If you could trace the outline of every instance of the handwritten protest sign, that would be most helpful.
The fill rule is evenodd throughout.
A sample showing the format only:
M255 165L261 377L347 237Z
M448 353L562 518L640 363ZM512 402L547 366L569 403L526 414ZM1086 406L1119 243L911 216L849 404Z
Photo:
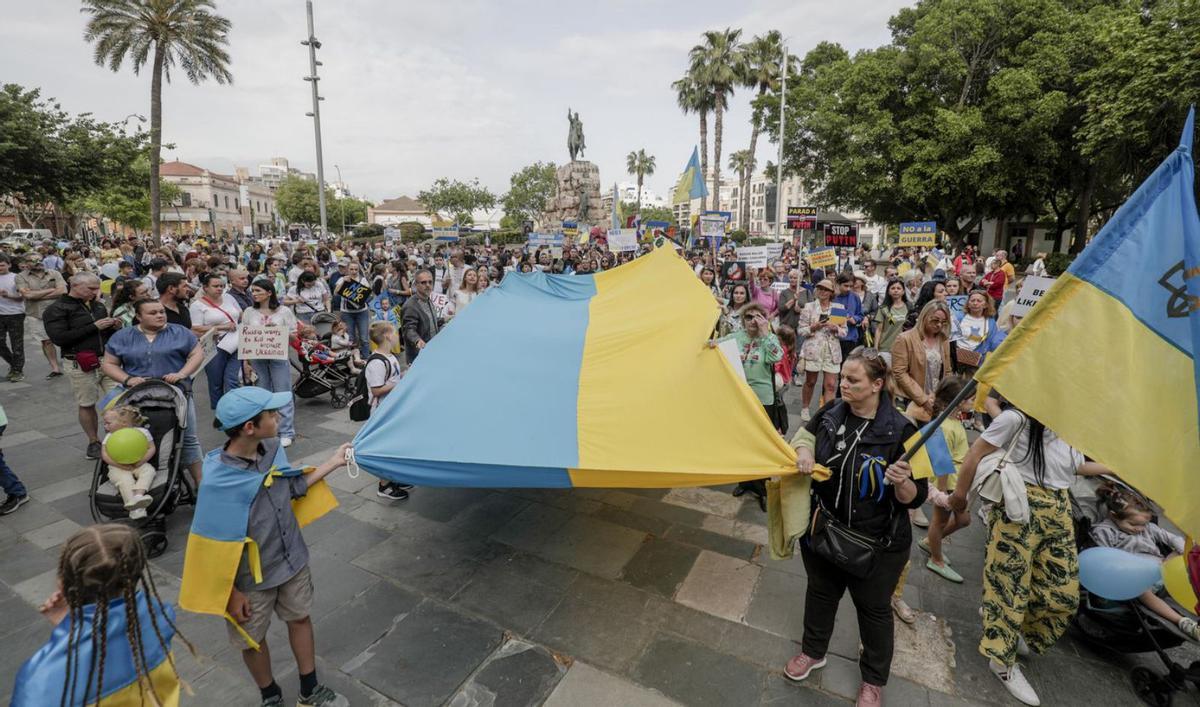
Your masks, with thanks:
M782 292L789 289L791 286L789 282L777 282L779 281L771 283L771 290L777 292Z
M1018 317L1024 317L1040 300L1055 282L1055 278L1032 276L1027 276L1013 304L1011 315Z
M906 247L924 246L929 247L935 245L937 234L936 222L908 222L899 224L899 245Z
M968 297L967 295L946 296L946 302L954 316L960 316L964 313L966 304Z
M199 343L204 354L201 367L202 368L208 364L216 354L218 350L217 345L217 338L220 333L215 327L209 329L204 335L199 338Z
M769 253L766 246L750 246L736 249L738 260L745 262L747 267L756 268L762 268L767 266L769 259Z
M445 319L450 313L451 301L447 295L440 293L431 293L430 300L439 318Z
M609 229L607 237L607 241L608 249L613 252L627 252L636 251L638 247L637 240L637 233L636 229Z
M808 260L811 267L815 269L828 269L836 266L837 258L835 248L831 247L814 248L808 255Z
M276 324L268 325L254 325L240 324L238 328L239 343L238 352L239 358L243 360L288 360L288 344L289 332L285 326Z

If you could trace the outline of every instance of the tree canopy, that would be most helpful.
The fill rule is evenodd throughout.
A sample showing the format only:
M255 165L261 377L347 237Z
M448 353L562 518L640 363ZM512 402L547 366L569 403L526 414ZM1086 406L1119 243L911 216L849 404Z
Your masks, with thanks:
M427 190L420 191L417 199L423 203L430 214L439 214L451 218L456 225L463 226L474 224L472 212L476 210L489 210L495 208L497 201L496 196L475 179L470 182L440 178Z
M542 213L548 200L556 194L556 165L552 162L544 163L539 161L524 167L511 175L509 191L504 194L501 201L505 214L502 224L508 227L519 227L526 221L535 221Z

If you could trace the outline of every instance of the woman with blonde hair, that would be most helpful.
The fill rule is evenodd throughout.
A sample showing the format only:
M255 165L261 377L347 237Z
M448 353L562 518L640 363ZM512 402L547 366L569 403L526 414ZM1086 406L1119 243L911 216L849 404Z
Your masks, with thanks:
M904 413L917 422L927 422L932 419L935 391L939 382L951 373L950 340L951 333L950 324L952 315L946 302L942 300L933 300L924 305L917 317L916 326L898 336L892 347L892 380L900 394L910 401Z

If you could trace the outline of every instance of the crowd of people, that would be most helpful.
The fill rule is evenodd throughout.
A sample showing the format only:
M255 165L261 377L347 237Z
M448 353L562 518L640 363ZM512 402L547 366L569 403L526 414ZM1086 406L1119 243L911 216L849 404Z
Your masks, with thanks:
M930 529L918 544L930 556L926 568L948 582L964 581L944 553L944 538L970 524L966 496L983 458L1002 449L1024 479L1027 519L1000 504L989 507L980 650L1011 694L1028 705L1039 701L1016 658L1048 650L1062 634L1078 600L1078 572L1068 493L1078 477L1110 473L996 395L984 401L982 414L966 403L943 422L958 475L918 480L902 457L906 440L950 406L968 378L1019 320L1010 310L1019 275L1003 250L982 258L971 245L954 254L926 248L841 249L830 268L811 268L805 248L783 243L764 267L748 267L733 244L678 247L719 307L711 342L732 341L741 355L746 379L779 435L790 433L786 389L799 388L801 428L790 437L801 475L812 475L813 525L800 547L807 575L803 648L783 669L787 677L800 682L824 665L840 598L849 590L857 615L862 645L859 705L881 704L893 657L893 617L911 623L915 613L902 599L914 527ZM137 238L41 246L26 253L0 253L0 356L9 364L8 381L24 379L26 327L50 364L47 378L68 377L90 457L114 466L130 511L145 508L144 458L118 463L106 445L109 437L137 422L105 418L106 441L100 438L97 405L113 393L156 378L186 389L203 369L211 414L230 441L206 457L195 433L198 415L190 394L181 456L203 496L229 468L270 474L298 434L292 392L294 373L287 360L239 358L238 326L282 325L298 354L315 365L342 362L363 376L371 409L390 393L429 342L486 291L514 273L586 275L617 267L644 252L614 253L598 238L561 247L540 247L353 241L254 241L181 237L156 248ZM271 580L260 581L243 561L230 593L231 638L264 641L272 609L289 627L300 668L302 705L336 705L345 700L317 682L307 613L313 588L298 524L255 537L254 514L285 506L342 464L336 455L316 471L261 490L249 510L250 530ZM63 563L62 589L43 609L59 619L106 595L99 590L73 591L70 575L95 555L132 542L117 530L101 529L71 539L80 552ZM1125 498L1096 540L1120 548L1149 523ZM247 648L246 662L267 706L283 703L268 660ZM0 456L1 514L13 513L28 499L24 488ZM871 552L848 558L828 551L829 537L863 537ZM144 567L136 562L122 570L121 597L137 599ZM1144 601L1200 641L1197 623L1144 597ZM412 487L381 481L377 494L388 500L406 499ZM734 494L756 494L765 511L765 484L747 481ZM1044 254L1038 254L1025 272L1045 275ZM336 321L326 337L315 333L321 319ZM966 429L982 432L969 444Z

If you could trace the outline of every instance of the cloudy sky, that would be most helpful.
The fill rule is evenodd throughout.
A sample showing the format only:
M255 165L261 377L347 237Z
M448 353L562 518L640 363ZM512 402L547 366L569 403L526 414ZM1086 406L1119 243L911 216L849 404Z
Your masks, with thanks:
M585 158L598 164L603 182L626 181L624 155L641 147L657 158L658 170L647 185L666 196L698 140L697 118L680 114L670 84L684 73L687 53L706 29L737 27L748 37L775 28L783 32L794 54L802 55L824 38L854 50L887 42L887 18L907 2L899 0L752 0L743 2L704 0L557 0L441 0L433 1L315 0L316 36L322 41L322 121L327 181L336 180L336 164L353 192L374 200L415 193L439 177L475 178L502 194L513 171L536 160L566 162L567 106L580 113L588 143ZM306 22L303 0L217 0L219 11L233 22L229 48L235 84L191 86L181 74L164 91L164 140L177 146L163 155L220 171L256 166L274 156L285 156L301 169L316 170L309 87L301 78L307 73ZM149 75L96 67L82 38L85 21L74 0L0 0L0 82L40 88L70 110L117 121L132 113L149 114ZM749 144L748 93L738 92L725 123L724 156ZM760 140L760 165L776 149Z

